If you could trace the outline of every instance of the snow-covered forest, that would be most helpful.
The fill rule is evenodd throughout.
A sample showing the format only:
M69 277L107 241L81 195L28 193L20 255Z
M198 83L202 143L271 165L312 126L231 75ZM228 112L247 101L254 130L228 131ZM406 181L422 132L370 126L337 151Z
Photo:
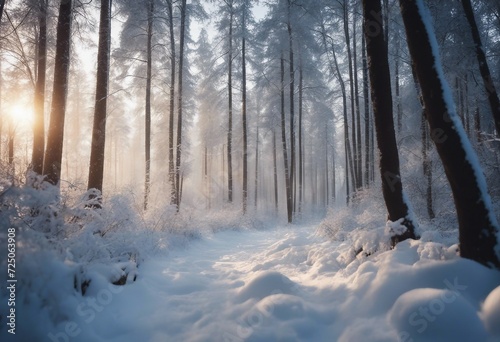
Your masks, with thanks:
M0 0L0 341L8 341L480 341L500 341L500 3L496 0L33 0Z

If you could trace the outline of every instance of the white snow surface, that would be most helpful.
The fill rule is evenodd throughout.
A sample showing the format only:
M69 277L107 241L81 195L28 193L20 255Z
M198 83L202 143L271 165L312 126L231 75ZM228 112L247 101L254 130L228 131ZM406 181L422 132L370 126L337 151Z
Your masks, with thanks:
M317 224L300 226L288 226L262 230L223 231L203 236L185 246L171 249L169 253L152 256L139 265L136 281L124 286L111 285L108 280L116 270L111 267L95 267L87 272L92 280L84 297L73 289L71 266L42 253L26 267L31 270L29 290L18 289L17 306L18 318L15 338L8 333L2 317L0 341L110 341L114 342L215 341L500 341L500 272L456 256L456 246L448 246L438 234L424 233L419 241L408 240L400 243L391 251L384 242L389 240L382 227L370 230L359 229L346 233L339 242L326 237Z

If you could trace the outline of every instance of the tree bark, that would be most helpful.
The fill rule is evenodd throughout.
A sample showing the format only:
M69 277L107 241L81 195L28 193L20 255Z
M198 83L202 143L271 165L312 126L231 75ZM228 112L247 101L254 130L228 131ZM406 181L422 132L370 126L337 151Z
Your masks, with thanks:
M35 88L35 95L34 104L35 110L34 121L32 161L32 170L37 174L42 174L43 170L43 162L45 142L45 131L44 116L45 94L46 72L47 42L47 0L40 0L39 5L39 32L37 48L37 76Z
M382 181L382 190L389 216L389 220L394 222L403 218L402 224L407 228L405 232L395 232L391 239L392 245L409 238L416 238L414 229L416 224L411 219L408 206L404 199L399 164L399 158L395 136L390 78L387 44L384 39L382 27L376 32L371 31L372 25L378 21L376 17L382 10L380 0L363 0L364 25L371 87L371 96L374 113L376 134L380 156L380 170Z
M284 59L282 55L280 59L280 65L281 87L281 104L280 108L281 114L281 121L282 143L283 150L284 172L286 196L287 217L288 223L291 223L293 215L292 210L292 199L290 179L289 175L288 156L286 137L285 103L285 98L284 91L285 93L284 76L285 72L284 67Z
M290 166L289 173L290 193L292 204L292 215L293 217L295 199L296 197L296 191L294 191L292 186L295 182L295 159L296 155L295 148L295 118L294 103L295 79L293 41L293 36L291 18L291 7L292 5L290 0L288 0L288 16L287 27L289 43L289 100L290 122L289 120L290 128Z
M495 124L497 135L500 135L500 102L486 58L478 28L475 20L471 2L470 0L461 0L464 10L466 16L470 26L472 35L476 50L476 54L483 83Z
M298 121L299 125L298 140L299 148L298 146L299 161L298 165L299 169L299 174L298 178L299 182L299 191L298 210L299 214L302 210L303 194L303 172L304 168L303 157L303 142L302 133L303 127L302 123L303 119L303 71L302 56L300 56L299 75L299 93L298 106L299 114Z
M401 134L402 126L402 108L400 94L400 66L399 55L400 45L399 38L396 31L395 38L395 44L396 48L395 59L394 64L395 62L395 86L396 106L397 128L397 132Z
M350 200L350 184L349 169L351 174L352 182L353 186L355 187L354 167L353 156L351 149L351 145L349 135L348 125L347 102L347 95L344 81L341 75L333 44L333 41L331 45L334 62L337 75L341 87L343 104L344 138L345 153L345 157L346 189L346 203L349 204Z
M97 63L97 73L94 116L89 172L88 189L94 188L102 192L104 168L105 146L107 103L109 79L110 52L111 36L111 0L101 0L99 35Z
M248 186L248 162L247 129L247 114L246 73L246 26L245 8L243 11L243 18L242 22L243 30L241 53L242 53L242 116L243 150L243 181L242 192L243 197L242 201L243 209L243 213L246 213L247 208Z
M276 133L274 128L273 130L273 170L274 188L275 208L276 212L278 211L279 207L278 184L278 180L277 163L277 154L276 137Z
M46 177L47 181L54 185L58 185L60 180L61 172L62 156L64 132L64 125L67 100L68 82L70 59L72 12L73 0L62 0L60 4L57 27L56 50L54 72L54 81L52 98L51 113L47 141L47 145L45 153L43 173Z
M180 177L181 169L182 137L183 111L183 76L184 54L185 43L186 15L186 0L181 0L181 6L180 13L181 17L179 47L179 59L178 82L178 102L177 133L176 160L176 201L177 211L179 211L182 197L182 186Z
M364 173L365 185L367 188L370 184L370 169L373 162L370 157L370 114L369 101L368 68L366 56L366 50L365 37L362 33L362 53L363 75L363 86L364 108L364 115L365 147L365 168Z
M357 59L356 27L357 21L357 16L356 12L357 8L354 8L353 15L353 67L354 89L354 94L356 117L356 144L357 142L356 153L357 151L356 162L357 186L360 190L363 186L362 158L362 148L361 125L361 119L359 99L359 93Z
M351 175L354 189L355 192L359 187L357 168L359 155L357 150L356 127L356 111L354 89L353 61L350 43L349 25L348 6L349 1L344 0L343 15L343 22L347 53L349 71L350 91L351 119L352 142L353 162L354 166L353 171ZM347 121L345 121L345 125L349 125Z
M424 4L422 0L399 0L401 11L406 30L407 40L410 52L421 88L426 111L426 118L429 123L431 135L444 166L445 172L451 187L458 217L460 250L462 256L476 261L486 266L500 268L500 257L498 251L499 226L491 208L491 200L487 191L485 178L479 166L479 161L467 138L454 107L449 84L446 82L439 57L435 35L430 26L423 20L430 20Z
M177 200L176 191L175 175L176 175L175 169L174 150L174 123L175 101L175 80L176 58L174 24L173 7L172 0L167 0L167 7L169 23L170 53L170 65L171 63L169 98L169 135L168 139L169 157L169 173L170 195L170 205L177 205L176 200Z
M147 210L150 190L151 160L150 154L151 148L151 92L152 70L152 47L153 25L154 4L154 0L149 0L147 4L147 11L148 15L147 22L147 54L146 88L145 111L145 181L144 204L144 210Z

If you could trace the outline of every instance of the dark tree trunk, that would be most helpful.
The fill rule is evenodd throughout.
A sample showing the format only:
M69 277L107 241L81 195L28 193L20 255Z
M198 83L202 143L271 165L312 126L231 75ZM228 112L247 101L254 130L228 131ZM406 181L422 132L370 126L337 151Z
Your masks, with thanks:
M247 139L247 114L246 73L246 44L245 31L244 31L242 39L242 51L241 49L242 57L242 116L243 150L243 201L243 213L246 213L247 206L248 188L248 162ZM243 23L242 21L243 29L245 30L246 20L245 16L245 12L243 12Z
M338 79L341 87L343 104L344 137L345 153L345 157L346 189L346 203L349 204L350 200L350 179L349 175L351 175L352 181L353 186L355 187L354 167L353 156L351 149L351 145L349 135L348 125L347 102L347 95L344 81L341 75L333 44L332 42L332 53L334 58L334 62Z
M370 157L370 115L369 100L368 69L366 55L365 37L362 33L362 52L363 74L363 86L364 108L364 114L365 146L365 168L364 173L365 185L367 188L370 184L370 169L373 162Z
M410 52L421 88L426 111L426 117L430 127L430 131L443 165L452 190L458 218L459 230L460 253L463 257L471 259L489 267L494 266L500 269L500 258L497 251L498 245L499 227L491 208L491 201L486 188L486 182L479 165L477 157L468 140L458 117L451 99L451 90L444 78L441 65L437 51L433 50L432 42L435 42L435 36L424 23L423 15L427 16L425 5L422 0L399 0L401 11L406 30L407 40Z
M90 161L89 172L88 189L94 188L102 192L104 164L107 105L110 56L111 32L111 0L101 0L99 36L97 63L97 76L96 85L95 106Z
M289 175L288 156L286 137L286 131L285 108L285 91L284 76L285 72L284 67L284 59L282 54L280 59L281 91L281 104L280 108L281 116L282 147L283 147L284 174L286 195L287 218L289 224L290 222L291 224L293 215L292 210L292 199L290 179Z
M356 13L357 9L355 6L353 14L354 15L353 22L353 66L354 88L354 93L356 116L356 141L357 145L356 150L357 154L356 159L356 175L358 186L357 184L358 189L363 188L362 155L362 149L361 126L361 118L359 100L359 95L357 59L356 27L357 23L357 15Z
M149 0L147 4L148 19L147 20L147 56L146 87L145 110L145 182L144 205L144 210L147 210L150 190L150 179L151 171L150 166L151 162L150 158L151 144L151 95L152 61L152 46L153 24L154 4L154 0Z
M395 45L396 49L395 58L395 86L396 106L397 128L397 132L401 134L402 126L402 108L400 94L400 66L399 55L400 45L399 38L396 31L395 38Z
M500 102L486 58L486 56L482 44L478 28L475 20L473 11L470 0L461 0L465 14L469 23L476 50L476 55L478 60L480 72L488 99L495 124L497 135L500 135Z
M476 107L474 117L474 123L477 140L478 143L481 143L482 141L481 126L481 116L478 102L476 101Z
M288 0L288 16L287 27L289 43L289 97L290 105L289 103L290 117L290 164L289 175L290 191L292 210L292 214L293 216L294 208L293 203L295 203L296 194L291 185L295 183L295 159L296 155L295 150L295 138L294 97L295 86L294 65L293 37L291 22L291 4L290 0ZM288 222L291 222L290 218Z
M54 72L54 81L52 98L51 113L47 141L47 145L45 153L43 173L51 184L58 185L60 180L61 172L62 157L65 115L66 111L70 58L71 36L72 12L73 0L62 0L60 4L57 27L56 50Z
M35 109L34 122L33 148L32 155L32 168L35 173L42 174L43 170L43 162L45 142L44 106L45 102L46 65L47 43L47 0L40 0L39 15L39 34L37 48L37 76L35 88L35 96L34 105Z
M175 175L176 175L175 169L174 150L174 123L175 101L175 76L176 62L175 41L173 7L172 0L167 0L169 26L170 50L170 65L171 63L169 98L169 135L168 139L169 157L169 173L170 195L170 205L177 205L176 200L177 200L176 191Z
M303 195L303 172L304 168L303 157L303 150L302 133L303 127L302 123L303 119L303 73L302 56L301 61L299 67L299 95L298 104L299 116L298 120L299 124L298 141L299 146L298 150L299 158L299 166L298 164L299 170L299 191L298 210L300 213L302 209Z
M376 17L382 10L380 0L363 0L364 27L367 49L368 62L371 87L371 96L374 113L376 134L380 156L380 170L382 181L382 190L384 199L389 215L389 220L393 222L403 218L402 224L407 228L405 232L395 232L391 239L393 245L408 238L415 238L414 223L411 219L408 206L404 199L399 166L399 158L395 136L389 66L387 45L382 34L371 31L372 25L376 21Z
M179 51L179 59L178 82L178 102L177 133L176 160L176 165L175 169L176 173L176 199L177 211L179 211L182 197L181 170L182 136L183 110L183 73L184 57L186 20L186 0L181 0L180 11L181 19L180 28Z
M357 149L356 128L356 112L355 101L354 86L353 65L353 61L350 43L349 25L348 6L349 1L344 0L343 17L344 34L345 34L347 54L349 71L350 91L351 118L352 144L352 149L353 161L354 167L351 175L354 189L355 192L359 187L357 171L358 159L359 157ZM344 125L348 126L348 122L346 120Z
M423 173L427 183L426 186L426 206L428 215L430 219L435 219L435 214L433 208L432 181L432 161L429 156L430 147L430 143L429 130L427 126L425 118L426 116L425 109L425 105L423 99L414 64L412 62L412 74L414 82L414 86L417 93L422 108L421 123L422 156Z

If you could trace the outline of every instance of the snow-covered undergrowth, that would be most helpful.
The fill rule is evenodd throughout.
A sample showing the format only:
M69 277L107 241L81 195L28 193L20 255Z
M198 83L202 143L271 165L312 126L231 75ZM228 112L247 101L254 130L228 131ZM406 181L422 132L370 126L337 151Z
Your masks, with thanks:
M116 195L106 198L102 207L96 207L96 198L101 195L93 191L82 193L68 187L60 195L58 190L34 178L28 178L27 183L33 185L13 186L7 181L0 185L0 245L7 252L7 233L9 228L16 228L16 304L18 308L18 336L22 336L27 326L49 326L69 319L78 298L92 294L88 291L133 283L140 275L140 266L146 260L158 255L164 256L176 248L184 248L192 241L225 230L265 229L268 225L256 218L244 218L233 208L213 214L198 212L194 216L188 209L176 214L175 208L167 206L153 208L145 214L136 203L134 197L126 194ZM0 331L5 337L6 330L5 319L9 309L6 305L0 305ZM3 285L0 294L3 303L7 303L8 291ZM0 268L7 270L7 258L1 257ZM5 285L7 273L1 272L0 281ZM21 337L15 341L26 341ZM21 325L22 320L28 322Z
M18 254L17 323L15 340L8 334L5 322L6 306L1 304L0 341L94 341L98 342L175 341L485 341L500 341L500 273L457 256L457 232L451 227L440 231L427 224L420 227L420 241L404 241L391 250L383 214L386 210L370 194L348 209L332 210L321 224L285 225L241 217L233 212L173 215L171 208L154 210L143 217L132 201L121 195L108 199L101 210L84 209L86 200L62 200L63 205L42 209L29 223L22 203L32 203L40 194L30 195L30 189L10 189L11 193L2 197L3 211L0 217L2 228L11 224L18 227ZM127 274L124 287L111 284ZM2 287L0 303L5 303L7 294ZM47 203L48 198L41 198L39 203Z

